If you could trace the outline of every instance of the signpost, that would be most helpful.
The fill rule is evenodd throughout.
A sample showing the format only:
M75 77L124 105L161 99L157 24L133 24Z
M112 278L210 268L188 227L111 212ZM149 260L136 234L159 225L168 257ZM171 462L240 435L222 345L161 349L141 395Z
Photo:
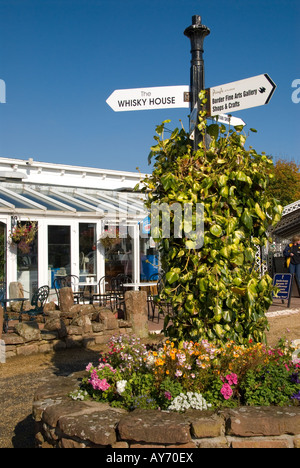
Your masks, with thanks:
M275 84L267 74L263 74L246 79L214 87L208 89L210 107L208 111L210 116L213 116L229 112L230 113L249 108L268 104L275 90L276 86Z
M198 117L201 105L199 98L200 91L204 89L204 75L203 44L205 37L210 34L209 28L203 25L199 15L194 15L192 19L192 25L185 29L184 34L191 40L191 54L190 85L123 89L115 90L108 98L106 102L115 112L145 110L152 110L170 108L190 108L190 137L193 141L193 148L197 151L200 140L200 133L198 129ZM275 84L267 74L262 74L253 77L221 85L206 89L208 97L207 112L208 117L218 117L217 121L234 126L245 125L245 121L227 114L241 110L268 104L276 88Z
M281 299L283 303L285 301L283 300L288 300L288 307L290 307L291 297L292 284L293 280L293 275L289 273L283 274L279 273L274 275L273 282L273 286L278 287L279 291L276 296L274 295L273 294L274 299Z
M153 110L169 108L189 108L189 86L168 86L166 87L159 87L139 88L115 90L106 101L109 106L116 112L126 111L147 110Z

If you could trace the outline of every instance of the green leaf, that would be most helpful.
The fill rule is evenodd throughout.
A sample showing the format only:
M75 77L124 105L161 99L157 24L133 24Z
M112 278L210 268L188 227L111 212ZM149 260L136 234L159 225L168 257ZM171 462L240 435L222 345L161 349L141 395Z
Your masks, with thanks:
M218 138L219 134L219 125L217 124L212 124L207 127L207 132L210 136L215 138L216 139Z
M251 230L253 226L253 222L252 217L250 214L248 209L246 208L243 213L241 219L243 223L247 228L249 230Z
M216 224L214 225L210 228L211 235L212 233L215 237L219 237L221 236L223 231L221 227L222 226L220 226Z
M225 332L222 326L218 324L214 325L213 327L218 337L221 339L224 337L225 333Z
M238 126L234 126L234 128L237 132L241 132L243 130L244 126L245 125L236 125Z
M256 203L255 206L255 211L256 213L259 217L261 219L264 221L266 218L265 214L263 212L260 207L258 203Z
M171 270L171 271L166 274L166 279L169 284L173 284L174 282L178 281L179 277L179 274L178 273Z

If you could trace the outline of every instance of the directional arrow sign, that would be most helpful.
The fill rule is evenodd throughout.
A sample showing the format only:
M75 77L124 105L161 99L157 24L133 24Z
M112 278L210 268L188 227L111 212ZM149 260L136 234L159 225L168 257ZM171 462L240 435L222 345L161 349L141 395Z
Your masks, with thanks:
M187 108L190 106L189 99L189 86L173 86L163 87L141 88L127 89L115 90L106 101L109 106L116 112L124 111L151 110L169 108Z
M210 110L209 115L212 116L218 115L224 113L231 113L240 110L267 104L270 100L273 93L276 87L275 83L271 79L267 74L263 74L257 76L242 80L210 88L209 87L210 103Z
M236 126L241 125L245 126L246 124L242 119L235 117L234 117L229 114L229 115L224 114L220 114L216 116L218 122L233 126Z

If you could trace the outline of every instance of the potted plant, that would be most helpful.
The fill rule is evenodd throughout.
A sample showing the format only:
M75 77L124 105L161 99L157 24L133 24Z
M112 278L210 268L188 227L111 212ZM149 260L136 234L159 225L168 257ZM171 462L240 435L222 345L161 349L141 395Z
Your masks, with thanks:
M18 249L24 254L28 254L31 249L31 245L35 239L38 228L38 223L29 221L30 222L18 222L11 232L10 237L11 243L17 245Z

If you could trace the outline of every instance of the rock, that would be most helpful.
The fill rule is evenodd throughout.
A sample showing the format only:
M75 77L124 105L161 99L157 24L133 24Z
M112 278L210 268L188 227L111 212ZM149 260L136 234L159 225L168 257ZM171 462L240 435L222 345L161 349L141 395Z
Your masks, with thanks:
M61 312L68 312L73 305L74 307L74 297L73 292L71 287L64 287L59 290L59 305Z
M131 322L132 326L132 330L135 335L140 338L145 338L149 336L148 321L147 293L146 291L127 291L125 294L125 299L127 320Z
M49 315L51 312L56 311L56 306L55 302L51 301L51 302L44 304L44 309L43 307L44 313L45 315Z
M300 426L300 407L279 407L275 410L274 407L241 407L243 408L233 409L226 411L226 420L227 430L230 435L243 437L264 436L278 436L284 434L298 434Z
M66 336L67 335L66 326L62 319L60 317L56 316L50 316L50 317L46 319L44 326L44 330L57 332L60 338L62 338Z
M15 325L15 329L18 335L20 335L26 341L35 341L40 340L41 336L41 334L37 323L35 322L21 322Z
M84 334L93 332L92 331L92 325L91 321L87 315L83 315L82 317L81 315L77 317L72 321L71 326L77 326L81 328Z
M137 442L143 442L163 444L181 444L191 442L190 427L189 423L183 415L175 413L162 412L155 410L134 410L133 412L121 418L118 428L121 440L133 440Z
M218 415L212 411L188 410L185 414L187 419L191 424L191 429L194 437L198 438L202 438L219 437L225 431L224 418Z
M102 308L99 313L99 322L104 324L105 329L113 329L118 328L118 321L110 309L106 308Z
M12 298L24 298L24 294L23 285L19 282L11 282L9 285L9 297Z
M59 418L58 426L60 431L68 437L79 438L82 440L88 440L94 444L105 446L114 444L117 440L116 433L116 427L119 421L120 415L115 411L111 409L107 409L103 411L94 409L88 414L77 414L69 416L64 416Z

